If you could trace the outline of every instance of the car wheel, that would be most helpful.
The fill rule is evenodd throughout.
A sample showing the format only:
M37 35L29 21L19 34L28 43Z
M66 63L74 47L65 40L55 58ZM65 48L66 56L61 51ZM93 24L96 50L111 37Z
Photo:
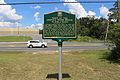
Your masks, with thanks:
M40 46L43 48L45 48L45 45Z
M29 48L33 48L33 45L30 45Z

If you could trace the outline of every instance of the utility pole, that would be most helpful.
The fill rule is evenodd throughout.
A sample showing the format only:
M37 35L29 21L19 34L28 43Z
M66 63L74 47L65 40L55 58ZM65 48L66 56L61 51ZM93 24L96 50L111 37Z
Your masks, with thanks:
M17 33L18 31L18 37L19 35L19 21L17 24L18 29Z
M109 23L109 19L107 22L106 34L105 37L105 43L106 43L108 35Z

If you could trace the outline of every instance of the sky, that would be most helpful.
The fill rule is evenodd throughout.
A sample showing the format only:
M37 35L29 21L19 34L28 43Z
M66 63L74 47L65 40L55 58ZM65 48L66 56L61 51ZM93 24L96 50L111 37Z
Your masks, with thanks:
M31 28L42 29L42 24L44 24L44 14L47 13L55 11L60 11L58 10L62 11L61 10L66 12L70 12L74 14L75 14L78 19L82 17L85 17L89 15L90 16L95 16L97 18L103 17L107 19L108 18L107 14L110 13L109 10L109 9L113 7L113 3L64 3L60 4L37 4L21 5L0 5L0 28L4 28L13 27L15 28L19 26L19 27L24 28ZM104 0L38 0L40 1L36 0L0 0L0 4L14 3L23 2L44 2L51 1L60 2L58 1L68 2L73 1L71 2L86 1L106 1ZM117 0L108 0L110 1L115 1ZM107 0L105 0L107 1L109 1Z

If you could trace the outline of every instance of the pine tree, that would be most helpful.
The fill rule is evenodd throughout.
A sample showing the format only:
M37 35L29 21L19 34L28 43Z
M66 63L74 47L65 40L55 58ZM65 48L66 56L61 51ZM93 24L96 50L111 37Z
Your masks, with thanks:
M112 19L116 20L117 23L120 23L120 0L118 0L112 5L115 7L108 10L112 12L113 13L109 15L109 19L111 20Z

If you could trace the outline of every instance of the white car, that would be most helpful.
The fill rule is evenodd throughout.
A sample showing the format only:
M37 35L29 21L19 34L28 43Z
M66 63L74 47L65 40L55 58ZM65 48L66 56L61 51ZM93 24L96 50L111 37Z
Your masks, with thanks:
M27 44L27 46L28 48L39 47L43 48L44 46L44 48L47 47L47 43L45 42L41 42L38 40L29 40Z

